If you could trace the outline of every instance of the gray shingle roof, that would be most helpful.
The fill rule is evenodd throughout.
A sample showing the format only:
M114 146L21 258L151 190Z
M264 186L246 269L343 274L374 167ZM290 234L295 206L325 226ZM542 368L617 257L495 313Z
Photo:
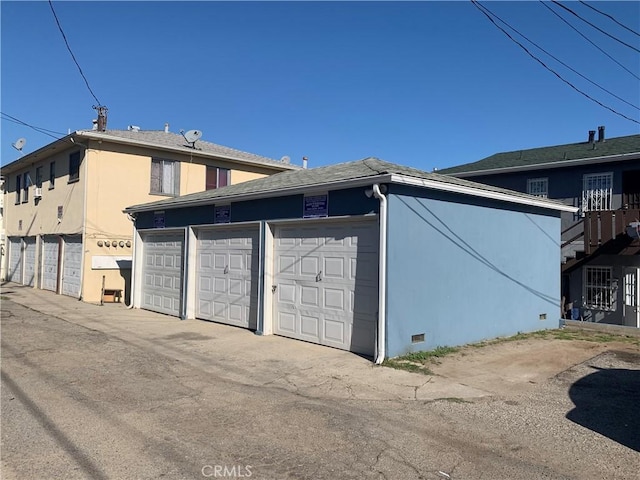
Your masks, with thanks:
M161 208L175 208L189 205L232 201L235 198L247 195L262 194L269 196L290 189L305 187L310 190L315 186L321 187L326 185L330 188L332 184L370 178L374 184L374 177L379 177L387 175L401 175L413 178L432 181L444 186L452 186L465 187L480 192L490 192L502 194L529 200L541 200L535 197L522 193L478 183L445 175L430 173L413 168L390 163L376 158L366 158L366 159L310 169L283 172L266 177L229 186L214 190L210 190L128 207L125 211L151 210ZM544 200L550 207L561 203L550 200Z
M517 167L532 167L540 164L559 163L574 160L588 159L636 153L640 155L640 134L608 139L604 142L597 142L593 144L587 142L536 148L509 152L498 153L478 161L441 170L439 172L445 174L454 174Z
M156 146L159 148L168 148L193 153L217 156L221 158L239 160L267 166L276 166L282 169L296 169L301 168L294 165L286 164L281 161L232 148L209 142L202 140L198 140L195 144L195 150L191 146L182 135L162 130L141 130L137 131L131 130L109 130L101 132L91 130L89 131L78 131L77 133L82 136L94 137L98 136L103 137L112 137L114 140L121 139L146 145Z

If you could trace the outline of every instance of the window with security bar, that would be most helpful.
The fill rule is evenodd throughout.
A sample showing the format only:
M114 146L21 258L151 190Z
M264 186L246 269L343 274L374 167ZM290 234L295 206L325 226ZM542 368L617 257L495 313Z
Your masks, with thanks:
M625 275L625 305L632 307L637 307L637 290L638 286L636 283L637 279L635 273L630 272Z
M612 277L612 267L585 267L585 280L584 284L585 294L585 307L602 310L614 310L614 297Z
M588 174L583 176L582 209L583 212L592 211L612 210L612 192L613 174L610 172L599 174Z
M527 192L528 194L543 198L548 198L548 178L535 178L527 180Z

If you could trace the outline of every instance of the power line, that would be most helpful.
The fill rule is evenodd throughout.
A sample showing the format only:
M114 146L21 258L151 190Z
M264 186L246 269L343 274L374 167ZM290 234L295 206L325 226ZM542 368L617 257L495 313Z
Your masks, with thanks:
M577 33L614 62L637 79L640 80L640 77L630 70L623 65L597 45L565 19L559 14L555 11L543 0L539 0L542 5L549 10Z
M555 75L556 77L587 98L617 115L622 117L635 123L640 124L640 121L631 118L611 108L590 96L586 93L579 89L545 64L545 63L534 55L523 45L515 39L506 31L495 22L487 12L499 19L501 22L505 23L496 16L485 7L475 0L471 0L471 3L478 9L501 31L510 39L519 46L530 56L539 63L546 69Z
M7 117L2 119L26 126L38 132L51 137L57 140L61 138L51 134L52 133L63 136L66 135L63 133L45 129L43 128L34 126L14 117L3 112L0 112L0 116Z
M591 9L602 15L607 17L620 26L625 29L634 34L640 37L640 33L626 26L617 20L612 16L604 12L603 12L581 0L579 0L581 4L582 4Z
M577 17L581 20L610 38L626 46L639 53L640 53L640 49L637 48L623 41L603 30L597 26L587 20L583 18L571 9L563 5L556 0L552 0L553 3L559 6L572 14Z
M487 9L488 12L490 13L509 28L516 33L533 45L556 61L570 70L593 85L599 88L617 99L630 106L640 111L639 107L627 101L620 97L593 81L588 78L559 59L523 34L513 27L496 15Z
M51 0L48 1L48 2L60 32L61 33L67 48L83 79L89 91L95 100L99 104L97 105L102 105L94 93L90 86L88 81L83 72L71 49L64 32L61 26L55 11Z

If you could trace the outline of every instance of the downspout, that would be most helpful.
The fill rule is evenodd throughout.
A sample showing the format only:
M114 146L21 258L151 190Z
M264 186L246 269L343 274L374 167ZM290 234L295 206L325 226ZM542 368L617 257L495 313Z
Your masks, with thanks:
M135 220L136 222L135 216L127 213L127 217L132 223L133 234L132 237L132 259L131 268L130 291L130 303L128 306L125 299L125 305L127 309L133 308L134 302L134 298L135 268L136 260L135 262L136 248L136 238L137 234L136 225Z
M384 361L386 354L386 267L387 255L386 250L387 228L387 198L382 194L379 184L373 184L373 195L380 201L379 218L379 232L380 236L379 243L379 275L378 286L379 290L378 307L378 317L377 342L375 356L375 364L380 364Z

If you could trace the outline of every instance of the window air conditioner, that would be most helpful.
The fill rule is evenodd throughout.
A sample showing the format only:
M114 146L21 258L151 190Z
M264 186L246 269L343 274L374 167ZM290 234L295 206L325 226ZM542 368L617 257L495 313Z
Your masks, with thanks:
M34 193L34 198L41 198L42 196L42 188L40 188L36 187Z

